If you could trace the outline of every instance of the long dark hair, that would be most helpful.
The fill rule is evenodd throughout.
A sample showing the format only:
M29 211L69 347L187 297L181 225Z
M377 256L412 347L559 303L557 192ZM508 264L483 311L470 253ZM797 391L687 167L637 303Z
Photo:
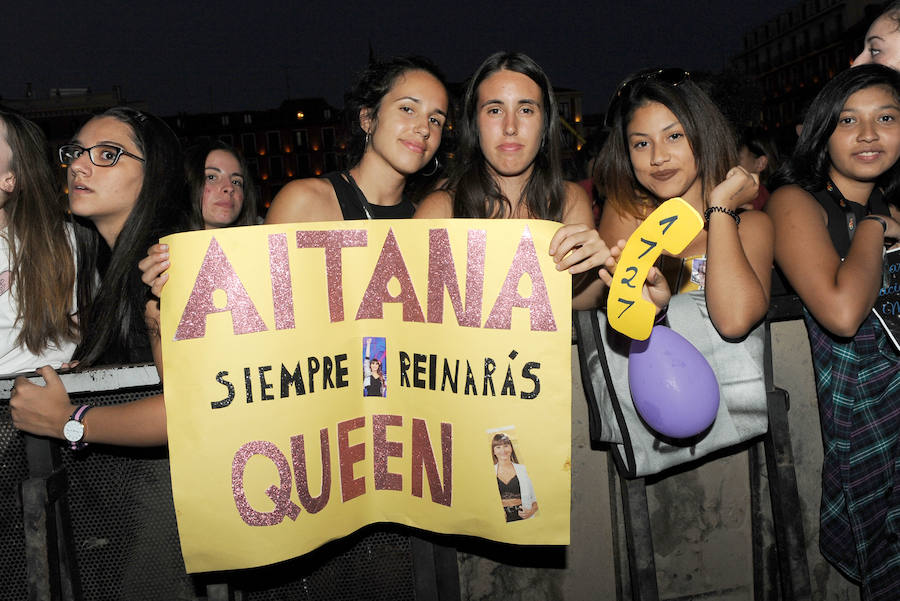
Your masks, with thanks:
M246 160L238 150L224 142L217 140L201 142L192 146L185 151L184 170L190 204L190 230L201 230L205 228L205 223L202 212L202 202L206 179L205 165L209 154L217 149L230 153L238 161L244 181L242 207L236 219L230 226L257 225L257 201L256 188L250 176Z
M606 192L607 204L617 212L643 218L656 204L657 199L637 181L631 162L627 137L627 128L636 110L652 102L658 102L670 110L682 125L696 162L697 174L702 184L702 194L705 209L710 193L725 177L729 169L739 162L734 133L723 115L709 97L685 72L682 80L675 82L654 74L671 70L647 69L633 74L623 82L608 111L607 119L610 129L609 137L600 156L597 180L602 183Z
M148 247L165 235L187 228L187 203L185 199L180 144L171 129L159 117L128 107L115 107L94 118L112 117L131 127L134 142L143 156L143 182L137 199L112 249L108 247L91 221L83 218L75 218L78 255L78 317L83 339L73 355L85 366L98 363L147 361L151 359L144 313L149 294L148 289L141 281L137 264L146 254Z
M37 356L51 344L58 347L63 343L77 341L77 328L71 314L75 271L73 253L66 230L67 216L67 201L58 188L50 163L46 138L38 126L18 115L0 111L0 120L5 125L7 142L11 150L10 168L15 177L15 185L3 208L7 215L6 237L9 248L9 266L14 297L18 312L16 322L21 328L15 340Z
M457 155L447 186L454 194L453 215L459 217L508 217L512 210L512 201L504 196L490 172L481 147L478 125L478 88L483 81L502 69L526 75L540 87L543 124L540 149L535 158L534 167L519 199L511 199L524 202L530 215L542 219L561 220L565 194L561 164L560 127L557 105L549 78L537 63L523 53L498 52L487 58L470 79L465 94L460 122Z
M828 152L828 143L837 126L840 114L849 97L856 92L869 87L880 86L890 91L896 101L900 102L900 73L891 68L877 64L865 64L841 72L824 86L809 106L804 119L801 133L791 157L783 163L770 180L772 189L784 184L795 184L809 192L814 192L825 187L829 178L831 162ZM886 198L892 198L900 188L900 163L896 163L876 180L876 184L884 189Z

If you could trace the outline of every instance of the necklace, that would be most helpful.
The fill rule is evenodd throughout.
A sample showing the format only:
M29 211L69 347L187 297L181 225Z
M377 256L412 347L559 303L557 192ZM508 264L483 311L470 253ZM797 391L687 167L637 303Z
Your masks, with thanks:
M357 183L348 170L342 172L347 178L353 187L356 193L362 209L368 220L374 219L371 210L370 204L361 190Z

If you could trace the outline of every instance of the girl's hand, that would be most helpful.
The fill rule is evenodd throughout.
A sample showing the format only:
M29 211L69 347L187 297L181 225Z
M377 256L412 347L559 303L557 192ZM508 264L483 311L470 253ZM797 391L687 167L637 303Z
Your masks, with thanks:
M603 265L609 257L611 251L600 237L596 229L581 223L572 223L560 227L554 235L550 244L549 253L554 259L558 271L567 270L572 274L582 273Z
M16 378L10 399L11 417L16 428L37 435L58 438L63 438L63 427L74 410L64 386L57 373L49 365L36 370L44 379L47 385L41 386L30 382L23 375Z
M523 507L518 510L518 514L520 518L524 520L529 518L535 514L537 510L537 503L533 503L531 509L526 509Z
M142 273L142 281L151 288L151 292L157 297L161 297L161 292L164 285L168 278L166 271L170 265L169 260L168 246L164 244L155 244L148 249L147 256L139 262L138 266Z
M900 222L895 218L882 215L878 215L884 220L887 225L887 227L884 235L885 239L897 241L900 240Z
M650 301L656 306L656 313L659 314L668 304L671 297L671 291L665 278L657 266L652 266L642 287L642 295L644 299ZM607 286L611 285L616 266L624 248L626 241L621 239L615 246L610 249L610 256L599 273L600 278Z
M725 179L714 188L710 196L709 206L719 206L731 210L735 210L755 199L758 193L759 183L758 175L750 173L740 166L736 166L728 171Z
M653 302L657 309L656 312L658 314L667 307L672 295L667 281L660 270L654 265L649 271L643 287L642 293L644 298Z

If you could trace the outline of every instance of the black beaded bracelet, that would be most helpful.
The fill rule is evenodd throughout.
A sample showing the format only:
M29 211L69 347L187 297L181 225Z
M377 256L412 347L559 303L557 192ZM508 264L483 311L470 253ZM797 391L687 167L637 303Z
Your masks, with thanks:
M886 234L887 224L885 220L881 217L877 215L868 215L864 217L859 221L871 220L876 221L880 223L883 229L883 233Z
M740 225L740 216L733 210L718 206L712 206L707 208L704 214L704 217L707 222L709 222L710 216L713 212L720 212L728 215L735 220L736 225Z

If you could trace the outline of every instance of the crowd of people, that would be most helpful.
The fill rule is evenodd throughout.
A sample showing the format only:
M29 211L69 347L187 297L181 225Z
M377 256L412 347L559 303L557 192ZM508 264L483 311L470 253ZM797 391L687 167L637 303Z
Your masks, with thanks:
M764 319L770 302L770 276L775 262L802 300L815 368L825 451L821 516L821 549L828 560L860 586L864 599L900 598L900 456L900 355L872 310L881 286L884 249L900 239L900 218L893 203L900 191L900 48L900 2L894 2L872 25L854 65L828 81L806 112L795 147L780 155L763 127L736 130L687 70L651 68L632 74L619 85L609 105L598 155L591 161L593 187L565 181L561 164L560 119L550 80L540 66L525 54L500 52L489 57L473 72L455 113L440 69L422 57L404 57L370 63L350 92L348 110L354 119L351 168L291 183L280 191L265 216L265 223L412 218L550 219L561 224L548 249L558 268L573 273L573 308L601 308L627 238L661 202L680 196L704 217L705 227L678 256L662 256L644 283L644 293L662 315L672 294L703 289L709 318L724 340L741 339ZM160 118L131 108L113 108L87 121L57 153L67 172L68 201L58 194L43 135L37 126L14 114L0 113L0 256L7 266L0 278L0 373L38 369L45 386L18 377L11 397L12 420L22 431L65 440L76 449L89 442L125 445L160 445L166 442L165 405L161 394L116 406L73 407L55 368L155 361L161 373L158 297L166 281L170 256L158 240L171 232L258 224L256 191L242 153L219 141L181 150L177 138ZM516 475L515 453L509 440L492 443L499 484L511 520L527 518L538 509L531 492L505 489ZM449 166L438 160L443 132L454 113L458 146ZM412 182L424 176L435 183L423 193L409 194ZM600 214L589 192L604 199Z

